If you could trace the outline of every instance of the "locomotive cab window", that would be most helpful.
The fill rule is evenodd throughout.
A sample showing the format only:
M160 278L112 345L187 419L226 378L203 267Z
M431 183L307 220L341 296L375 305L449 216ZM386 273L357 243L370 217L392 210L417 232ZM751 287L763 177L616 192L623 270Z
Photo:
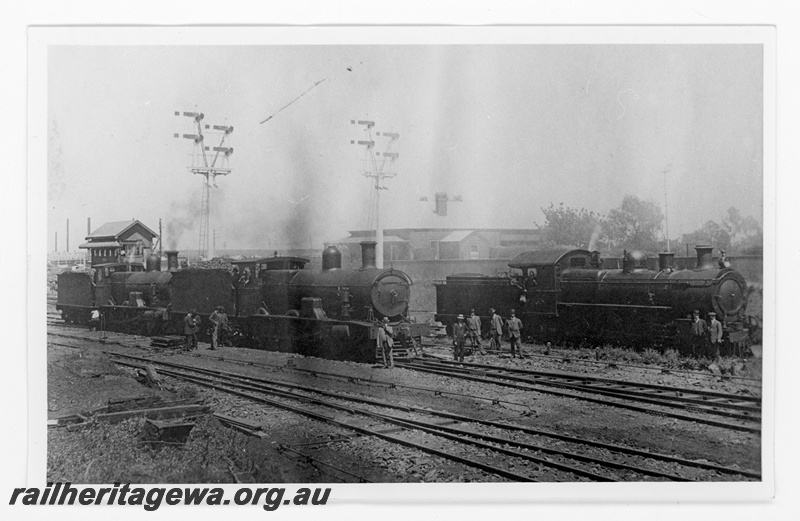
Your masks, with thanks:
M585 267L586 265L586 258L584 257L573 257L571 258L570 259L570 267Z

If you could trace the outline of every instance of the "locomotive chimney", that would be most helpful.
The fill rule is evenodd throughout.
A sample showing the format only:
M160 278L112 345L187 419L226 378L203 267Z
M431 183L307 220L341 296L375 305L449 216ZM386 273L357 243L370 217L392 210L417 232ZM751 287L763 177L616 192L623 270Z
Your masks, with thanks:
M170 272L178 271L179 267L178 256L178 250L169 250L165 252L167 256L167 267Z
M341 269L341 260L342 256L340 251L333 245L329 245L322 253L322 270Z
M375 262L376 258L376 241L361 241L362 253L362 265L361 269L375 268L376 266Z
M675 254L670 252L660 252L659 255L659 271L671 271L674 267L674 258Z
M697 245L695 247L697 254L697 261L696 270L701 270L714 269L715 267L712 259L712 255L713 247L708 245Z

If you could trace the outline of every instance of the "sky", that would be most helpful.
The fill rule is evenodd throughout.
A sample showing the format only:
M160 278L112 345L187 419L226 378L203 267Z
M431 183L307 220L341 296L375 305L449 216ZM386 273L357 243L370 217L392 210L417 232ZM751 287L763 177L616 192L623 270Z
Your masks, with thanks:
M232 125L230 175L219 178L212 192L212 223L218 249L318 247L366 227L371 183L365 176L365 150L350 141L367 139L363 129L351 120L373 120L376 132L396 132L401 136L391 147L400 157L386 170L397 174L380 194L383 227L499 227L534 228L544 221L541 208L560 203L606 214L630 194L668 207L670 238L693 231L709 220L720 222L731 205L763 222L763 48L759 44L531 45L482 44L426 45L52 45L47 57L48 250L65 249L66 219L70 219L70 250L84 241L89 216L94 230L105 222L137 218L156 231L162 218L165 248L197 249L203 179L188 170L194 143L172 135L195 132L191 118L174 116L175 111L202 111L205 124ZM461 196L446 219L432 213L435 192ZM386 141L376 137L376 151L386 151ZM208 135L206 145L215 145L218 138Z

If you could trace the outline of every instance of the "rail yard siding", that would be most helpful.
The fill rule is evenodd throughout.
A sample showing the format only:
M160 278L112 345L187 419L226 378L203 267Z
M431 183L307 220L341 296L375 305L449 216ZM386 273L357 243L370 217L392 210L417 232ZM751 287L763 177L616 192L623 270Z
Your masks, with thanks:
M411 315L426 320L436 310L436 295L434 281L443 281L447 276L462 273L468 273L494 276L512 271L508 266L509 259L479 259L475 260L427 260L386 262L385 266L401 270L410 276L414 283L410 305ZM763 256L730 256L732 266L743 275L748 283L763 283ZM675 257L676 269L690 269L695 267L697 257ZM623 259L614 257L603 257L603 267L609 269L620 269ZM657 257L648 259L651 269L657 269L658 261ZM493 303L487 302L487 306Z

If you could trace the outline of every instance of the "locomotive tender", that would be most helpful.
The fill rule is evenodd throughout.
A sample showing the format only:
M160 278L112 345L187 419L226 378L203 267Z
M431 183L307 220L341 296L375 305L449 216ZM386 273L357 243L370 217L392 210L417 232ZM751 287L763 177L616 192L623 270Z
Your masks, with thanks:
M235 345L369 363L375 360L376 322L385 317L396 323L403 343L427 334L428 325L412 323L407 318L412 280L403 271L375 268L375 242L365 240L362 244L362 267L356 270L342 270L341 253L333 246L323 251L322 270L304 269L309 259L297 257L275 257L234 262L234 272L222 269L179 269L176 251L167 251L168 271L160 271L160 260L153 256L147 261L145 272L116 271L123 265L96 266L92 273L64 273L59 275L57 308L67 322L87 323L92 309L100 309L108 330L148 335L183 334L183 316L193 309L206 319L218 306L223 306L228 314Z
M742 351L747 347L748 337L744 313L746 286L745 279L722 258L717 266L712 260L712 246L697 246L697 263L694 269L674 269L674 253L660 253L658 271L647 268L647 255L638 251L625 252L622 269L603 269L599 253L578 249L565 249L521 253L507 264L523 273L518 277L493 277L463 275L448 277L444 284L437 284L437 320L450 325L458 314L474 309L485 316L491 306L505 317L513 307L524 323L526 337L538 342L616 344L638 347L673 348L688 352L691 345L691 313L698 309L702 317L714 311L724 327L724 345L727 351Z

